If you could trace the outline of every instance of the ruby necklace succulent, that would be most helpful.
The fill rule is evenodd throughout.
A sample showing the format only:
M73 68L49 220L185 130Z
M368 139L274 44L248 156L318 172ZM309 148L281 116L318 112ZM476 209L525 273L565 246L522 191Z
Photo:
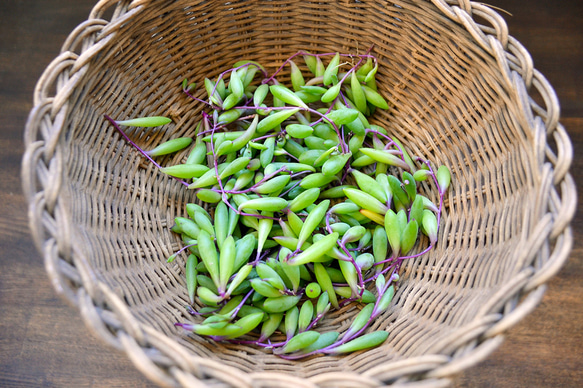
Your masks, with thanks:
M108 116L104 116L127 141L163 173L180 181L187 190L193 190L205 207L192 203L186 205L186 217L176 217L172 231L181 237L184 246L166 260L170 262L188 252L184 269L191 321L175 324L194 334L208 337L212 340L254 345L290 360L321 354L341 354L378 346L387 339L388 330L370 331L371 324L390 307L402 262L423 255L437 244L444 198L451 181L449 169L443 165L435 169L427 159L408 154L404 146L385 129L368 121L378 109L388 109L388 104L377 88L376 79L379 63L370 51L362 55L331 53L315 54L303 51L293 54L271 75L256 61L240 61L221 73L216 80L203 79L207 98L196 97L196 84L184 79L182 93L205 106L193 138L174 138L148 151L142 149L122 130L124 126L145 127L167 125L171 120L158 116L116 121ZM350 305L356 308L351 325L343 332L317 330L329 311ZM154 160L160 156L189 149L182 164L162 166ZM278 78L291 80L288 88ZM298 58L303 58L304 64L297 65Z

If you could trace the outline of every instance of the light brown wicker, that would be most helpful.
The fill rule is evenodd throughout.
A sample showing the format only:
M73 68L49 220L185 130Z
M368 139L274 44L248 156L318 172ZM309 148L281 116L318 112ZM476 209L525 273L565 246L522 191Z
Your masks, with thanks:
M329 1L200 1L100 0L87 20L71 33L59 54L39 79L25 134L26 149L22 169L23 188L29 203L30 225L35 244L44 257L47 271L56 290L78 307L88 326L104 341L124 352L147 377L162 386L221 387L374 387L383 385L436 387L448 385L452 376L484 359L502 342L505 331L534 309L542 298L547 280L559 271L573 245L570 225L575 209L575 186L568 172L573 152L567 133L559 122L559 106L554 90L534 66L527 50L509 35L504 20L486 5L465 0ZM390 309L373 326L390 331L389 339L379 348L339 357L324 356L291 362L245 345L221 345L203 338L186 336L172 324L187 319L182 260L167 265L164 259L180 245L168 228L194 196L139 157L103 118L103 113L119 119L151 114L172 116L171 132L151 135L135 132L131 135L144 147L176 135L190 136L202 108L179 92L183 77L201 82L204 76L215 76L241 58L256 60L274 70L286 57L302 49L318 52L363 52L372 45L382 65L377 76L381 92L393 106L388 112L378 112L375 118L414 153L450 167L453 177L436 250L403 266L400 285ZM345 308L321 324L343 331L356 309Z

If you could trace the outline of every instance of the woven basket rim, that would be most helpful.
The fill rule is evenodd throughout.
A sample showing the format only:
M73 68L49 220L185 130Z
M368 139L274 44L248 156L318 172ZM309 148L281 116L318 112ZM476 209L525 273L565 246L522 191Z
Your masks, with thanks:
M552 194L548 201L549 212L542 216L535 227L548 240L555 241L549 261L537 271L530 267L520 272L507 288L500 291L522 296L519 303L505 313L486 317L477 333L472 334L477 344L460 356L428 355L393 362L390 374L385 366L380 379L375 369L362 374L331 372L305 379L296 378L286 373L258 372L249 374L215 361L192 355L173 340L149 326L134 320L124 303L114 292L96 278L82 251L74 246L62 246L59 236L70 228L65 206L58 206L61 201L59 167L63 162L58 151L58 142L62 129L68 101L91 61L110 40L115 39L117 29L148 6L151 0L100 0L94 7L88 19L74 29L64 43L60 53L44 71L35 88L33 105L25 128L25 152L23 156L21 173L23 189L29 208L29 222L34 242L44 258L48 274L56 291L79 309L88 327L106 343L125 352L138 369L154 382L163 386L196 385L203 381L237 386L285 386L310 387L324 386L331 381L376 385L380 382L421 375L426 386L444 386L456 374L480 362L494 351L503 341L505 331L528 315L540 302L546 289L546 284L561 268L569 255L572 244L571 222L576 208L576 188L569 171L573 154L571 142L564 127L559 123L560 112L558 99L551 85L534 67L528 51L508 33L506 22L495 10L483 4L464 0L428 0L449 20L464 27L482 49L496 59L508 83L518 89L525 114L530 120L531 128L540 127L543 139L537 139L546 151L546 159L540 163ZM536 92L543 96L545 107L537 106L528 95ZM48 120L52 124L51 131L41 133L39 122ZM477 23L476 16L492 24L488 26ZM103 15L112 11L111 21L103 20ZM556 144L555 149L546 143L551 138ZM102 300L106 300L108 309L103 310Z

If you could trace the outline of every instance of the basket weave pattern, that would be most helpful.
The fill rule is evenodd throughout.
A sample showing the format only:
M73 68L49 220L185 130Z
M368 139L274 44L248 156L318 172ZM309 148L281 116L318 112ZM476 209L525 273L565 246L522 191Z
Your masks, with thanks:
M307 387L370 387L388 385L445 386L453 375L484 359L501 343L505 331L534 309L543 296L548 279L559 271L572 246L571 222L577 198L569 170L572 158L571 142L559 121L559 105L553 89L535 68L527 51L509 35L503 18L485 5L464 0L328 1L128 1L100 0L89 17L70 34L59 55L44 72L35 89L34 104L26 128L22 175L24 191L28 199L31 231L55 289L78 308L88 326L103 340L124 352L146 376L164 386ZM452 188L447 195L437 248L422 257L405 263L392 307L375 321L371 329L386 328L391 335L379 348L340 357L315 357L300 361L287 361L250 346L221 344L177 331L173 323L187 320L183 257L168 265L164 259L180 247L180 241L168 228L196 196L140 158L103 118L103 113L119 119L148 115L166 115L173 119L168 131L135 131L128 134L145 149L172 137L192 135L202 107L179 92L180 83L185 76L201 85L204 77L213 78L240 59L256 60L273 72L288 56L300 50L353 53L366 51L372 44L381 63L376 82L392 108L375 114L375 119L415 155L423 155L436 164L446 164L452 172ZM345 331L358 310L349 305L320 323L327 329ZM161 164L178 163L184 154L162 159Z

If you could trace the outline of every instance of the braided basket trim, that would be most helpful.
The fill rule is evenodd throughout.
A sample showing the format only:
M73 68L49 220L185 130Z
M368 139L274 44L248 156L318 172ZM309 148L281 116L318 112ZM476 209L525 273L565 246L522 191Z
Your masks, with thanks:
M200 47L201 69L219 71L220 58L203 56L206 49L235 47L242 37L255 41L256 46L246 48L248 55L273 55L273 63L279 63L291 53L258 39L259 33L249 31L245 19L258 3L270 4L278 23L292 23L301 16L318 23L309 13L330 5L354 14L332 14L333 23L363 23L358 10L368 7L381 15L394 11L419 22L419 34L412 33L413 49L396 39L400 31L387 27L386 36L368 30L380 56L389 58L382 77L393 81L389 98L395 109L385 123L414 153L452 164L455 190L449 197L440 237L449 236L437 250L403 267L402 286L395 296L395 309L382 317L392 332L385 346L345 357L318 357L293 364L253 349L218 345L203 339L169 335L169 322L184 320L182 298L167 299L164 294L180 295L183 287L178 259L175 267L148 268L147 262L165 257L179 244L164 228L181 210L180 204L195 200L191 193L182 193L174 183L160 177L153 167L136 159L93 110L108 103L97 93L101 87L117 103L109 114L115 117L169 111L174 115L176 129L186 136L201 108L177 98L175 90L154 94L169 79L180 80L184 73L164 78L163 69L179 69L177 55L159 59L159 68L140 68L129 59L96 78L94 69L129 53L153 64L149 49L188 50L187 42L167 37L156 25L156 7L172 2L102 0L66 40L58 57L47 68L37 83L25 135L26 150L22 162L23 189L28 200L30 226L35 244L44 257L46 268L55 289L79 308L87 325L103 340L126 353L140 371L159 385L258 386L330 387L359 386L446 386L450 377L480 361L502 343L503 332L529 314L542 299L548 279L559 271L571 250L572 238L570 223L576 207L575 185L569 173L573 151L568 135L559 122L560 108L551 84L534 68L528 51L512 38L503 19L488 6L466 0L398 1L391 5L343 0L325 4L301 2L304 16L295 14L294 1L212 3L191 1L181 9L183 18L172 25L178 32L203 12L209 16L195 23L208 33ZM488 104L499 98L517 111L489 111L487 106L463 93L452 94L449 85L432 83L429 49L448 50L441 59L468 58L467 68L453 62L458 73L442 74L454 87L461 84L458 75L467 71ZM352 30L338 29L336 36L322 32L326 48L351 51L359 35ZM438 46L439 28L461 30L471 46ZM475 125L485 121L502 126L505 119L519 132L488 133ZM328 327L343 330L354 312L348 308L333 315ZM227 12L233 17L222 26L234 36L226 39L212 21L213 12ZM311 38L269 36L297 49L309 44ZM393 49L408 53L408 68L392 67ZM160 39L143 48L132 44L148 25L151 38ZM496 80L490 72L473 72L471 60L498 71ZM128 208L113 207L107 197L116 191ZM123 234L127 227L140 233L140 240L127 243ZM131 74L141 82L129 88L121 75ZM417 100L411 95L411 84L424 85ZM106 154L110 162L91 163L91 156ZM460 144L448 151L447 143L455 134ZM144 138L142 145L155 144L165 137ZM403 128L423 126L424 133L412 133ZM492 165L485 161L495 155L505 156ZM447 95L449 112L438 99ZM82 149L77 143L94 145L92 150ZM428 119L439 126L432 128L423 125ZM469 214L467 209L479 209L479 217ZM122 54L115 47L136 49ZM465 309L455 309L456 303L464 303ZM429 117L438 110L442 117ZM163 206L167 217L159 217ZM77 196L88 186L83 198Z

